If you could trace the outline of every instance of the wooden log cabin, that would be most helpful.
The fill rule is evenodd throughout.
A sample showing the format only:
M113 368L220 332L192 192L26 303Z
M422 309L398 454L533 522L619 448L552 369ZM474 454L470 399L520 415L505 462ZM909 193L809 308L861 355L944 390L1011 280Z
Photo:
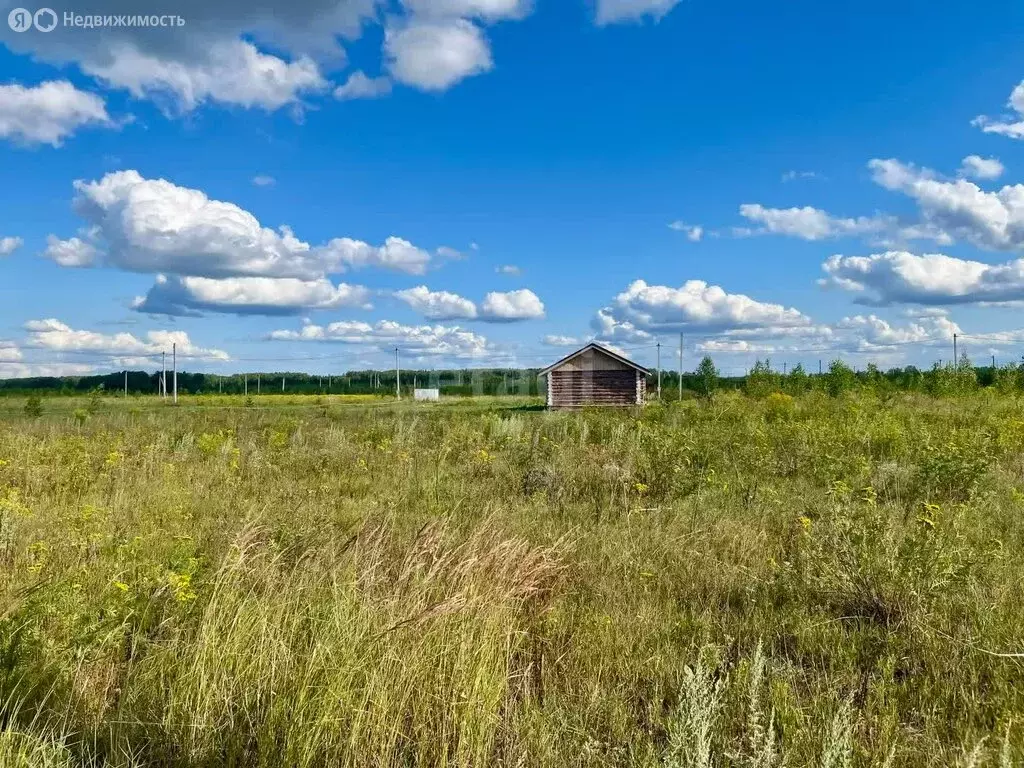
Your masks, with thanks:
M547 385L547 407L555 409L567 409L588 406L634 406L643 404L645 400L647 369L600 345L592 342L541 371L539 375L545 376Z

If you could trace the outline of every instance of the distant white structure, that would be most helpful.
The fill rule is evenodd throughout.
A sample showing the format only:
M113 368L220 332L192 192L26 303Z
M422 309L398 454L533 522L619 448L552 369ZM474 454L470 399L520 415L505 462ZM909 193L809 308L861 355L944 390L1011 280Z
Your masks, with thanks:
M414 399L418 401L439 401L439 389L418 389L414 389Z

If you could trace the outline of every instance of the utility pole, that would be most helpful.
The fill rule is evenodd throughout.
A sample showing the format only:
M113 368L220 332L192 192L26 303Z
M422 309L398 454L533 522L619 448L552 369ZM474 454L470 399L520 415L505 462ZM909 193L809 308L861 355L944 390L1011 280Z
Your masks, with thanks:
M957 344L958 336L955 332L953 335L953 361L954 369L957 370L959 366L959 359L957 353Z
M257 373L257 395L259 396L261 393L261 375Z
M822 374L822 362L819 358L818 364L819 372L819 376L823 375Z
M126 369L124 377L124 395L127 399L128 393L128 372Z
M244 376L244 395L247 396L248 392L248 378L246 373Z
M783 375L785 376L787 372L787 364L785 361L783 364Z
M657 390L659 402L661 399L661 378L660 355L660 349L661 345L659 340L656 346L657 346Z
M285 376L282 376L282 393L286 392L285 391Z
M176 405L178 401L177 371L176 366L176 342L172 346L172 362L173 394L173 403Z
M218 377L218 384L219 394L223 394L223 379L222 377Z
M165 350L162 354L162 371L161 382L162 396L165 400L167 396L166 375L166 354Z
M680 333L679 360L679 379L678 384L679 400L682 401L683 383L682 384L683 366L683 333Z
M396 399L400 401L400 370L399 353L399 349L397 346L395 349L395 354L396 386Z

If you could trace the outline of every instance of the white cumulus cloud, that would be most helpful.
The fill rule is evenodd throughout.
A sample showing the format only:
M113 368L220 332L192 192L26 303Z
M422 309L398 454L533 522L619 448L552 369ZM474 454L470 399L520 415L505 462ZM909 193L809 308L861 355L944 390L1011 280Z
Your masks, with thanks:
M49 81L34 87L26 87L16 84L0 85L0 137L24 144L47 144L56 147L84 126L97 126L112 127L114 123L108 115L104 100L97 95L79 90L68 81Z
M969 155L962 160L960 171L962 176L983 180L990 180L998 178L1004 173L1005 169L1004 165L996 158L984 158L978 155Z
M883 319L872 314L867 316L861 315L845 318L837 324L837 330L854 332L847 335L847 342L852 342L852 347L858 351L867 352L889 350L910 344L919 345L948 344L954 333L962 333L960 327L946 316L925 316L917 318L905 326L895 326Z
M361 70L353 73L349 76L345 83L337 87L333 93L335 98L341 100L379 98L392 92L392 83L389 77L369 77Z
M542 340L545 345L556 347L571 347L580 345L582 343L578 338L564 335L545 335Z
M64 241L52 234L47 237L47 246L43 253L44 256L61 266L71 268L92 266L95 262L97 255L97 250L92 244L78 237L72 237Z
M917 255L903 251L890 251L866 256L833 256L822 265L827 277L821 282L826 286L833 286L862 295L861 302L882 305L904 303L931 305L946 305L976 303L1004 303L1024 301L1024 258L994 265L937 254Z
M262 226L254 215L232 203L212 200L199 190L179 186L162 179L146 179L132 169L108 174L98 181L75 181L74 210L85 220L94 254L102 253L104 262L130 271L216 278L233 277L283 277L314 281L328 274L364 267L379 267L415 274L424 273L431 254L398 237L389 237L381 247L350 238L337 238L317 247L298 239L287 226L275 230Z
M199 358L223 361L231 360L229 354L219 349L201 347L193 343L188 334L182 331L149 331L143 339L129 333L106 334L86 330L74 329L56 318L29 321L23 326L27 334L25 346L56 352L82 352L112 357L114 361L145 357L155 357L172 349L172 345L177 345L177 356L184 358Z
M421 285L413 288L395 292L394 296L428 319L433 320L472 319L477 317L477 309L475 304L470 300L456 294L444 291L432 291L426 286Z
M489 292L479 307L471 300L450 292L429 290L425 285L413 288L395 292L394 296L405 303L428 319L435 320L470 319L499 323L538 319L544 316L545 308L538 296L528 289L506 292Z
M14 379L40 377L82 376L94 373L98 370L96 365L80 363L64 362L36 363L12 361L10 362L0 359L0 377L7 379Z
M486 295L480 309L480 318L494 322L508 322L543 318L545 314L544 304L534 292L528 289L506 292L491 292Z
M343 271L348 268L356 269L368 267L383 268L413 274L423 274L432 257L428 252L399 237L388 237L383 246L373 246L361 241L345 238L333 239L321 248L316 250L317 254L323 257L328 272Z
M1015 87L1008 101L1008 105L1014 114L1008 117L1000 118L991 118L987 116L979 116L973 121L974 125L981 128L984 132L1002 135L1014 139L1024 138L1024 81Z
M216 43L206 51L204 56L191 60L169 60L131 44L123 44L112 50L107 62L83 62L83 70L113 87L124 88L136 97L169 96L176 108L188 112L209 100L249 108L257 107L272 111L298 101L302 93L322 91L328 86L315 61L307 57L301 57L292 62L261 52L251 43L240 39Z
M12 362L19 361L23 358L21 351L17 345L12 341L0 339L0 362Z
M373 324L356 321L340 321L323 326L308 323L299 330L275 330L267 338L280 341L333 342L363 346L376 351L389 351L396 347L400 348L404 354L422 357L481 358L491 354L492 346L486 337L454 326L434 325L408 326L392 321L384 320Z
M465 78L484 73L494 67L489 44L482 29L467 19L445 19L441 20L415 20L389 28L384 41L387 67L394 80L429 92L446 90Z
M973 182L962 179L949 181L940 179L934 172L892 159L875 159L868 163L875 181L884 188L903 193L916 201L925 225L968 241L979 247L997 250L1010 250L1024 246L1024 184L1008 185L995 192L985 191Z
M809 318L797 310L772 303L758 301L742 294L729 294L723 288L698 280L690 280L678 288L661 285L650 285L642 280L636 280L617 296L612 307L607 311L618 321L626 320L642 331L679 331L689 328L718 329L772 326L804 326L810 323Z
M325 278L314 280L303 280L291 278L245 277L217 279L197 277L169 277L160 275L145 297L138 298L132 307L139 312L182 316L200 314L205 311L243 315L255 314L270 315L296 314L303 311L348 308L371 309L370 291L362 286L343 283L335 285Z
M741 235L760 234L776 234L790 236L812 241L839 237L881 233L891 225L888 220L876 217L845 218L833 216L825 211L808 206L783 209L765 207L759 204L744 204L739 207L741 216L761 226L759 229L741 230L736 233Z
M599 309L592 321L591 325L595 333L596 338L605 343L642 343L654 340L653 335L639 328L629 320L624 320L617 316L615 309L609 307Z
M9 255L23 245L23 240L19 237L6 236L8 237L0 237L0 257Z

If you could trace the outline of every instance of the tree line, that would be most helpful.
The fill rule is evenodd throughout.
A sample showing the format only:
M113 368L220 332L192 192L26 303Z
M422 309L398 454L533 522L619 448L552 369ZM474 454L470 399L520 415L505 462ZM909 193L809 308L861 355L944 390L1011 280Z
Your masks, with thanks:
M719 390L743 390L756 397L778 392L795 395L818 389L833 394L864 387L900 391L919 391L939 395L953 394L990 386L1006 391L1024 390L1024 365L975 367L964 354L959 361L922 370L912 365L882 370L872 363L860 371L837 359L821 372L809 372L800 364L780 370L769 360L758 360L745 376L721 376L710 356L703 359L695 371L682 373L682 398L709 396ZM364 370L325 375L296 372L268 372L226 375L189 372L178 372L178 394L350 394L390 396L395 393L396 371ZM414 388L437 388L444 396L503 395L542 396L546 389L537 369L508 369L401 370L401 394L409 396ZM0 395L74 395L102 391L120 395L126 388L126 371L88 376L40 377L0 380ZM132 395L161 393L161 374L142 371L127 371L127 392ZM672 400L680 397L680 376L676 371L661 370L661 399ZM652 396L657 392L658 371L650 371L647 384ZM167 390L172 391L172 373L167 373Z
M396 370L366 370L324 375L298 372L267 372L224 375L178 371L177 378L178 394L330 394L393 395L396 390ZM401 393L409 396L414 388L439 388L442 394L450 396L491 395L536 395L543 392L537 374L539 369L454 369L450 370L400 370ZM118 395L126 391L132 395L161 393L161 372L121 371L89 376L39 377L0 380L0 394L47 394L74 395L102 391ZM173 374L167 372L166 385L168 393L173 392Z
M1024 391L1024 363L997 366L975 367L965 353L956 363L935 364L929 369L922 370L912 365L881 370L876 364L868 364L865 370L856 370L841 360L833 360L824 371L810 373L800 364L782 371L772 366L771 360L758 360L746 375L739 378L721 379L710 356L704 358L690 379L689 388L699 395L710 396L719 388L741 388L751 396L762 397L775 393L797 395L816 390L835 396L858 389L870 389L878 392L915 391L941 396L965 393L984 387L993 387L1006 392ZM684 373L684 394L688 383Z

